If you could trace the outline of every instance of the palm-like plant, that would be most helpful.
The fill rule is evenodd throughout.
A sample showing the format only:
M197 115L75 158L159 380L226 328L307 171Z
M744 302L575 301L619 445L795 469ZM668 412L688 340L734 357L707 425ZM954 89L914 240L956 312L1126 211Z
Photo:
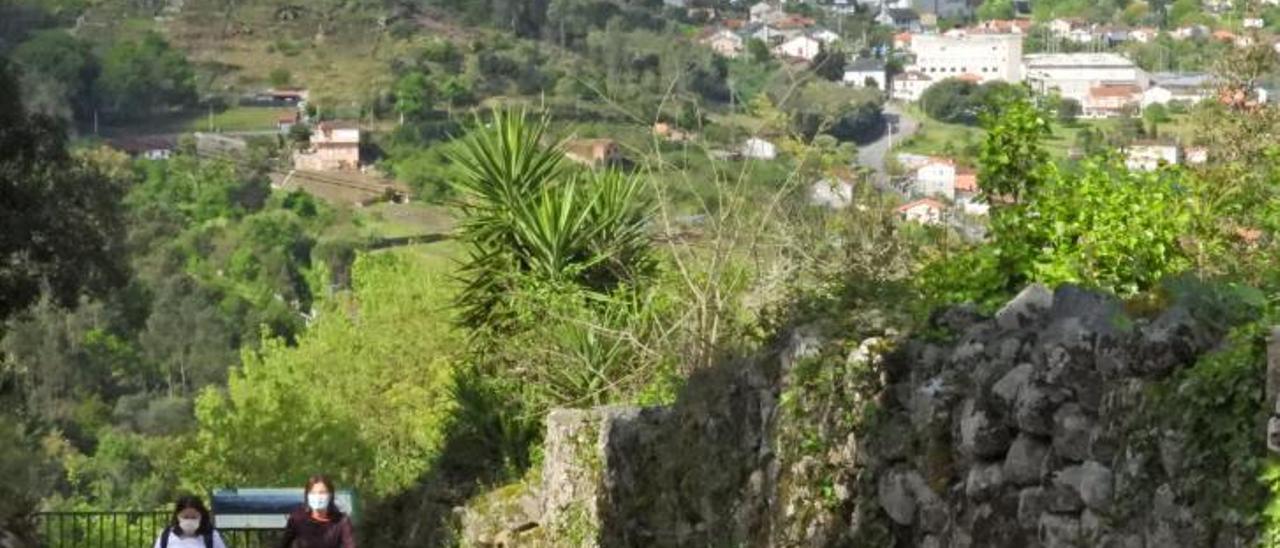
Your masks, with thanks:
M546 147L548 119L531 119L524 111L498 111L466 139L463 152L455 158L465 175L455 183L464 215L459 234L469 247L469 258L463 269L467 282L458 300L463 310L462 321L470 327L502 328L511 316L505 305L515 290L518 276L531 276L540 281L575 284L590 291L606 292L621 283L633 281L649 266L649 237L645 227L650 205L642 194L640 180L611 169L603 172L584 172L567 166L560 142Z

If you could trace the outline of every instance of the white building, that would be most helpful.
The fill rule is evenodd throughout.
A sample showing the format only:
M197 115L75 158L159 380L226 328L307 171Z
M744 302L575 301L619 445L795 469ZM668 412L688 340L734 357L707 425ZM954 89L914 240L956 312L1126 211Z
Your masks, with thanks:
M740 153L743 157L748 158L766 160L772 160L776 158L777 154L777 150L775 145L766 140L754 137L749 139L742 145Z
M1120 116L1136 113L1140 108L1143 91L1140 87L1134 84L1101 84L1090 88L1085 100L1082 104L1082 116L1088 118L1104 118Z
M1130 39L1136 42L1143 43L1148 43L1155 40L1159 35L1159 30L1151 27L1140 27L1129 32Z
M900 31L919 32L922 28L922 24L920 14L913 9L903 8L884 8L876 18L876 22L882 25L888 26Z
M904 220L924 224L940 224L943 218L943 214L946 208L945 204L929 198L924 198L903 205L897 208L897 211Z
M702 39L701 43L707 46L717 53L725 57L731 58L735 58L743 52L745 45L743 38L737 34L726 29L722 29Z
M1198 147L1188 147L1185 151L1185 162L1189 165L1202 165L1208 162L1208 148L1200 146Z
M941 158L932 158L929 162L918 168L915 175L915 193L926 197L935 196L940 196L951 200L955 200L955 189L957 170L953 160Z
M965 18L973 13L973 9L967 0L883 0L883 2L876 2L886 9L911 9L922 15L931 15L943 18Z
M1143 109L1155 104L1167 105L1171 103L1178 103L1195 104L1213 97L1216 80L1208 74L1196 73L1179 74L1175 73L1158 73L1151 76L1152 86L1144 92L1141 101Z
M1072 30L1082 26L1079 20L1059 18L1052 20L1046 25L1052 35L1058 38L1065 38Z
M1131 84L1145 90L1147 83L1147 75L1133 63L1121 55L1110 53L1070 53L1066 54L1027 54L1023 64L1024 77L1034 90L1044 93L1056 90L1065 98L1074 99L1083 105L1088 99L1091 88L1111 84Z
M753 23L769 23L786 16L785 13L779 8L767 2L760 2L749 7L749 21Z
M839 34L827 29L820 29L810 32L810 36L826 45L830 45L840 40Z
M1189 25L1178 28L1171 32L1172 37L1179 40L1194 39L1207 37L1210 33L1209 28L1203 25Z
M821 50L822 44L817 40L808 36L796 36L775 47L773 53L781 57L787 57L803 59L807 61L812 61L818 54Z
M892 87L891 98L902 101L909 102L918 101L926 89L934 83L930 77L920 72L913 71L903 73L895 76L892 81Z
M972 74L978 77L980 82L995 81L1015 82L1022 79L1022 49L1024 36L1017 34L971 34L963 33L953 37L921 34L912 36L910 50L917 59L911 70L917 71L936 81L965 74Z
M869 82L874 82L874 87L884 92L888 92L886 68L884 62L876 59L857 59L846 67L842 80L844 84L854 87L862 87L867 86Z
M1149 143L1134 143L1124 148L1125 164L1128 169L1135 171L1153 171L1165 164L1172 165L1178 164L1180 160L1179 148L1175 144L1161 143Z

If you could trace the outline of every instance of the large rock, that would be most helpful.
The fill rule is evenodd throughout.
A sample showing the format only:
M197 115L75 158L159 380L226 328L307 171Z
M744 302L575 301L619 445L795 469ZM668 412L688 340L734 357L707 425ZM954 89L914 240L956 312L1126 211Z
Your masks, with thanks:
M986 319L978 309L973 304L963 304L958 306L950 307L934 313L929 321L934 327L944 329L953 333L961 333L978 323Z
M1033 367L1030 363L1022 363L1010 370L995 383L992 388L992 395L1009 410L1013 409L1020 392L1029 382Z
M1027 384L1018 391L1013 414L1016 426L1020 431L1032 434L1047 436L1053 432L1053 401L1050 394L1040 387L1033 384Z
M1009 548L1024 548L1027 544L1027 536L1019 527L1016 520L1016 497L1011 497L1007 500L994 500L971 507L962 520L961 525L968 530L974 547Z
M1027 327L1046 312L1053 304L1053 293L1041 284L1033 284L1023 289L1017 296L998 311L995 316L996 323L1000 328L1012 330Z
M1041 479L1050 448L1048 444L1026 434L1020 434L1013 442L1004 461L1004 480L1014 485L1023 486L1037 484Z
M1158 441L1159 460L1164 471L1168 477L1179 477L1183 471L1187 440L1185 434L1174 430L1164 430Z
M969 399L962 404L959 422L959 453L972 460L983 460L1002 457L1008 449L1011 436L1009 429L999 421L992 418L987 412L980 408L975 400Z
M1056 455L1074 462L1081 462L1089 458L1090 446L1093 436L1094 425L1093 421L1078 404L1068 403L1057 410L1053 417L1053 448Z
M918 434L929 435L941 428L945 430L951 426L948 420L953 406L963 394L962 378L955 372L945 372L928 379L911 392L909 409L912 426Z
M924 483L919 475L913 471L895 470L882 475L879 481L877 490L879 503L891 520L900 525L907 526L912 525L915 521L917 506L914 490L914 483Z
M1055 478L1055 483L1069 487L1075 492L1085 506L1093 511L1104 512L1110 508L1114 491L1113 475L1110 469L1099 463L1090 461L1079 465L1068 467L1058 472Z
M1191 510L1177 502L1172 487L1166 483L1157 488L1152 498L1149 524L1146 533L1147 545L1174 548L1194 545L1192 541L1194 535L1192 531L1194 518Z
M945 530L948 518L945 502L930 489L922 477L913 470L898 468L880 476L877 487L877 493L880 506L895 523L903 526L918 524L923 531L938 532Z
M965 494L969 499L977 501L984 501L995 497L1004 483L1002 465L998 463L976 465L970 469L965 485Z
M1027 531L1037 531L1039 524L1040 516L1049 511L1049 502L1047 494L1042 487L1029 487L1018 492L1017 513L1019 527Z
M1058 481L1052 481L1044 490L1045 501L1050 512L1061 514L1076 514L1084 508L1083 502L1074 486Z
M1118 331L1124 322L1122 304L1115 296L1070 285L1062 285L1055 290L1049 315L1055 318L1073 317L1081 319L1090 330L1096 333L1106 335Z
M1142 344L1137 365L1140 372L1157 377L1163 377L1178 368L1192 364L1198 355L1210 349L1219 337L1213 327L1196 319L1190 309L1181 305L1169 308L1154 321L1140 330Z
M1078 548L1081 544L1081 525L1078 519L1070 517L1047 513L1041 515L1039 525L1039 539L1043 548Z

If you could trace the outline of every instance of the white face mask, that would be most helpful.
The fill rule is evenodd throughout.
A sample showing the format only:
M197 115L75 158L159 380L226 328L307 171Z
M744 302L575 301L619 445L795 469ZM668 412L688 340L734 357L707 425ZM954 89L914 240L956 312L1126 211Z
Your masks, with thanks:
M200 527L201 519L197 518L193 519L185 518L180 518L178 521L178 525L182 532L187 535L194 535Z
M307 503L310 509L314 511L322 511L327 509L329 505L329 494L309 494L307 497Z

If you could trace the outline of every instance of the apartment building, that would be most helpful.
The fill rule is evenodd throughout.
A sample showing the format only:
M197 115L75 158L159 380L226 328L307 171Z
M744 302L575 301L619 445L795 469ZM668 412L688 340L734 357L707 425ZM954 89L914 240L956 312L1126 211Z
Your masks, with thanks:
M935 81L967 74L976 75L979 82L996 81L1016 82L1022 80L1022 49L1024 36L1017 34L990 34L954 33L950 35L919 34L911 36L910 51L915 55L915 64L909 69L925 75Z

